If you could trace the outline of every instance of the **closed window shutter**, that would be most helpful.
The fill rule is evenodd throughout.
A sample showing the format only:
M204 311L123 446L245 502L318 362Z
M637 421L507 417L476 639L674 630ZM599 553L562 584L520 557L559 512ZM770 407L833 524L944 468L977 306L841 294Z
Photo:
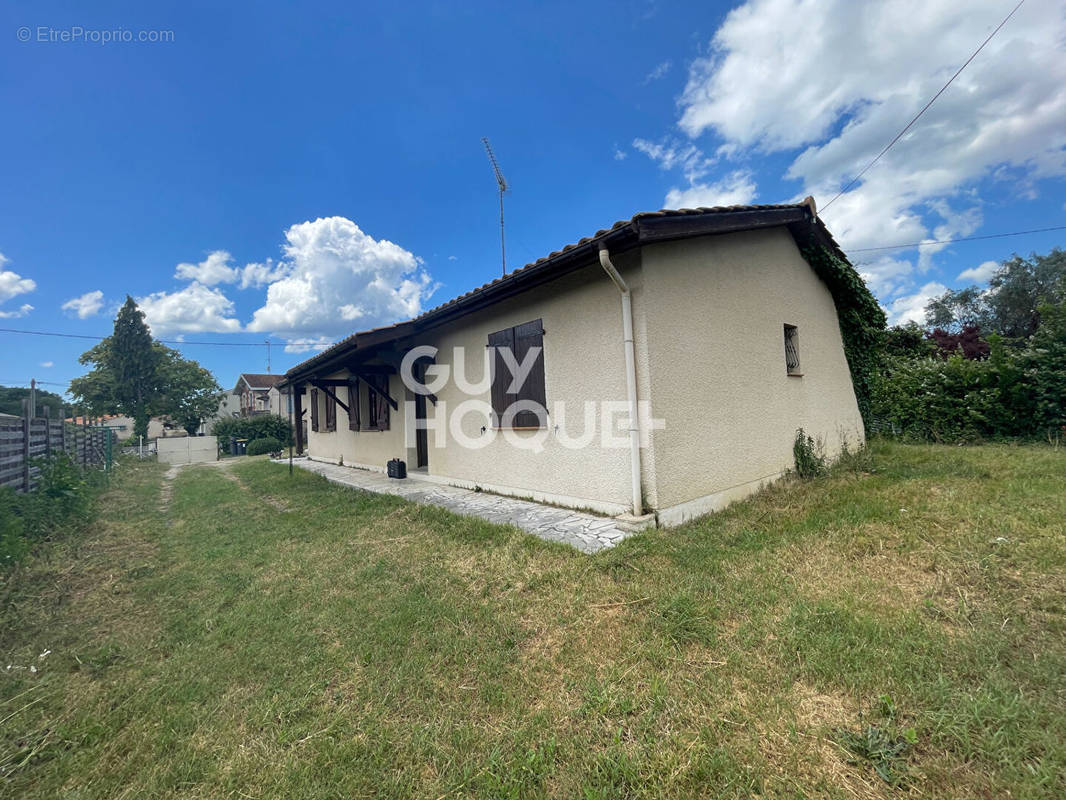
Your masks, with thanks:
M379 430L388 430L390 426L390 408L388 402L384 396L379 393L378 398L379 407L378 420ZM389 382L387 374L379 377L379 385L384 391L388 391Z
M383 431L389 429L389 403L379 391L371 391L368 396L369 418L368 429ZM388 377L384 375L372 375L367 377L368 383L378 389L388 392Z
M358 379L354 379L349 383L348 390L348 420L349 430L356 431L360 430L359 402L359 384Z
M311 428L313 432L319 432L319 391L316 389L312 389L310 394L311 410Z
M326 392L326 428L327 432L332 432L336 431L336 414L337 406L334 394Z
M536 348L538 353L534 362L517 393L517 399L527 405L531 403L536 405L537 411L522 410L514 417L514 427L540 427L546 423L546 407L544 369L543 334L542 320L537 320L514 327L515 344L514 351L517 363L523 364L531 348Z
M514 328L509 328L504 330L493 333L488 336L488 346L493 348L491 391L491 402L494 418L493 423L495 427L499 427L503 418L504 413L511 404L517 399L517 395L506 392L512 380L511 373L500 351L505 348L514 351Z

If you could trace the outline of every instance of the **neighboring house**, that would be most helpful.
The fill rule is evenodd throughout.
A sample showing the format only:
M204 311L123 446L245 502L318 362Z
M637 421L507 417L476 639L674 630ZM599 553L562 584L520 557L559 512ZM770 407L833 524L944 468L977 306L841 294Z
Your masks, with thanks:
M809 200L799 204L641 213L403 323L354 334L288 371L285 384L295 388L295 415L309 418L308 457L378 471L397 456L423 479L636 518L633 524L676 524L750 494L791 469L797 428L823 441L828 456L863 442L863 428L842 343L834 297L801 254L801 247L820 246L847 261ZM453 377L427 396L413 392L400 373L413 347L436 347L433 375L446 367ZM531 366L524 382L512 381L515 364ZM630 426L630 402L643 409Z
M288 393L280 390L278 385L284 383L285 375L242 373L232 393L239 398L239 415L244 416L254 416L260 414L274 414L280 416L289 415Z
M133 435L134 423L132 418L122 415L106 415L99 417L88 417L88 424L102 426L113 430L119 441L124 441ZM154 417L149 420L147 438L151 439L163 437L170 435L185 435L185 431L180 428L176 431L170 430L166 420L161 417ZM65 419L66 421L79 426L86 424L86 418L78 416Z
M217 410L211 417L207 418L202 422L199 433L204 434L210 433L213 429L216 422L223 419L230 419L241 416L240 397L234 389L223 394Z

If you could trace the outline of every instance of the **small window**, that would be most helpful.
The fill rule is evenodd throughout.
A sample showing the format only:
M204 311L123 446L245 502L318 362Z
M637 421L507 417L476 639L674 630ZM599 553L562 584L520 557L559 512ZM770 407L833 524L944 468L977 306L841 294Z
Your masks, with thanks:
M389 429L389 403L385 396L388 391L388 376L380 374L366 375L366 381L368 388L368 423L365 429L369 430L384 431Z
M802 375L800 368L799 348L798 337L798 330L797 326L786 324L784 326L784 340L787 375L798 376Z
M488 347L493 347L491 397L495 427L500 428L504 427L533 429L544 427L547 418L545 390L543 338L544 333L542 319L533 321L490 334L488 338ZM530 351L535 349L536 356L529 370L519 386L510 364L525 365ZM516 403L521 403L521 408L514 407Z

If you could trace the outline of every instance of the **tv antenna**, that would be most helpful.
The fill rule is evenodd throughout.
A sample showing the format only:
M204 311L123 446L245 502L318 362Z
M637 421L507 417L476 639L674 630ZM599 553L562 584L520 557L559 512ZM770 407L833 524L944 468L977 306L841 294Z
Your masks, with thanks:
M505 236L504 229L504 194L509 191L510 187L503 175L489 141L488 137L482 137L482 141L493 169L498 186L500 213L501 255L501 260L502 272L505 277L507 273L506 266Z

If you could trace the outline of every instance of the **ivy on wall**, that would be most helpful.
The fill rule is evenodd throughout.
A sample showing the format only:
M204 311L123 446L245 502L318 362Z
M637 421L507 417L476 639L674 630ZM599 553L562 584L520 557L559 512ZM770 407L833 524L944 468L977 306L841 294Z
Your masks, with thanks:
M828 287L835 303L844 349L849 366L859 409L865 423L869 424L872 394L880 365L881 352L887 320L883 310L855 269L823 246L816 245L803 249L803 255L818 276Z

